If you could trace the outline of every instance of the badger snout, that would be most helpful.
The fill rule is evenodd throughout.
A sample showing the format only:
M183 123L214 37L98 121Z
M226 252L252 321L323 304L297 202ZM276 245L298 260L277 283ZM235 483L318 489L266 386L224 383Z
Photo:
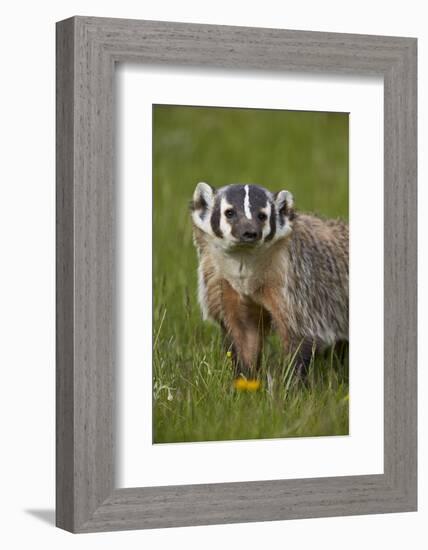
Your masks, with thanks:
M248 230L244 232L243 232L241 236L240 237L241 242L251 243L256 241L260 238L258 234L258 232L252 230Z
M262 233L260 229L251 224L245 224L240 227L239 234L239 241L242 243L246 243L250 244L256 242L261 239Z

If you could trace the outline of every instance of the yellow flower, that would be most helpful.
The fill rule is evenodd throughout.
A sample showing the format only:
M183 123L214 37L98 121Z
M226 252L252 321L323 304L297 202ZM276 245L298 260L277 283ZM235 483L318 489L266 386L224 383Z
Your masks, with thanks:
M229 359L230 358L232 357L232 352L231 351L227 351L226 355Z
M260 381L255 379L251 380L252 379L248 380L243 378L239 378L234 381L234 386L237 390L244 391L249 391L253 392L258 390L261 386L261 382Z

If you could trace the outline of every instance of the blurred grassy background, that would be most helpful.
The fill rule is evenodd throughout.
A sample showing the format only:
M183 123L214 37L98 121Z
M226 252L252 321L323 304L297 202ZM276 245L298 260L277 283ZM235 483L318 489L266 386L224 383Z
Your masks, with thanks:
M273 337L264 352L262 389L254 393L237 392L233 387L230 363L222 348L219 328L202 321L196 298L197 279L196 275L197 259L193 243L188 205L197 182L205 181L216 187L234 182L257 183L275 191L286 189L293 193L296 209L348 220L348 114L332 113L155 105L153 109L153 227L154 335L153 372L154 442L167 442L348 434L348 374L347 357L340 363L334 353L316 359L310 375L308 388L295 384L288 358L283 357L278 340Z

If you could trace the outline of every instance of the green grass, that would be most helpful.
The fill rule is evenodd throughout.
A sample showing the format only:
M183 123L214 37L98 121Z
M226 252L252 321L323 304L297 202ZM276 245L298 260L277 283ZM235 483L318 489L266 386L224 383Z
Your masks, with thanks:
M230 360L223 349L219 327L202 321L196 298L196 277L197 257L193 246L188 204L197 181L206 181L215 186L235 182L258 183L274 191L286 188L294 194L296 209L318 213L324 216L348 218L348 117L344 114L261 110L156 106L153 111L154 136L153 151L153 278L154 282L153 375L154 443L168 442L335 435L348 434L348 354L341 362L333 351L313 360L307 385L297 384L292 375L292 362L282 354L280 344L275 336L269 337L263 356L261 389L253 393L234 389Z

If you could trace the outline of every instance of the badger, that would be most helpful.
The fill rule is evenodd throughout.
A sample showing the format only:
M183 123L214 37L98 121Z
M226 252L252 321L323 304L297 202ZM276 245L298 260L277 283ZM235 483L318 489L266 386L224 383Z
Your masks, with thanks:
M294 209L292 194L285 189L274 193L261 186L250 184L232 184L216 189L203 181L196 186L191 203L193 238L198 255L198 299L204 320L213 320L221 326L231 351L236 374L252 379L258 375L264 337L272 328L279 335L285 353L295 358L295 371L304 378L314 352L319 351L343 341L348 342L348 299L349 279L348 226L344 221L325 219L311 214L301 213Z

